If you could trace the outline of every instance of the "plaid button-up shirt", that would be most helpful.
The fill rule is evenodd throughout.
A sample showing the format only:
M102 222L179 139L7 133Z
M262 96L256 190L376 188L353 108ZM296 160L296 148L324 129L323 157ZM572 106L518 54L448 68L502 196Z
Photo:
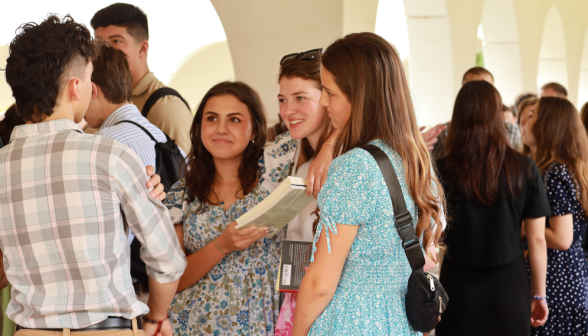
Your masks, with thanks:
M148 307L136 299L129 271L129 248L123 222L123 217L144 246L142 254L149 276L161 284L178 280L186 266L185 256L181 250L166 208L158 201L152 199L146 187L147 179L142 162L133 151L117 141L103 137L85 134L70 120L62 119L42 123L19 126L13 131L10 143L0 150L0 241L7 278L12 285L11 300L6 312L8 317L21 326L32 328L83 328L99 322L110 316L121 316L129 319L148 312Z

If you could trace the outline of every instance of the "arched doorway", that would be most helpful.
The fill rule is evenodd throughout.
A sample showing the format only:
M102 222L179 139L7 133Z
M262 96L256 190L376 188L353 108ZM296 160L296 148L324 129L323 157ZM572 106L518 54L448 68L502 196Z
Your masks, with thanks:
M562 20L559 12L554 5L548 11L543 29L539 59L537 79L537 87L538 91L543 84L550 82L556 82L568 88L568 80L567 61L565 35Z
M414 103L419 124L430 125L448 121L451 117L455 94L453 78L453 58L451 38L447 8L445 0L380 0L376 23L376 32L394 44L399 52L409 76L409 80Z
M509 105L514 103L516 96L522 92L522 80L521 57L519 43L518 27L516 17L513 0L486 0L483 9L481 23L483 34L484 67L494 74L495 82L495 86L500 93L505 104Z
M578 99L577 106L579 110L588 100L588 30L585 34L584 39L580 71L579 82Z
M220 82L228 80L235 80L235 73L228 43L226 40L209 44L196 50L188 55L178 66L169 84L170 86L181 92L183 97L187 100L194 113L202 98L211 87Z

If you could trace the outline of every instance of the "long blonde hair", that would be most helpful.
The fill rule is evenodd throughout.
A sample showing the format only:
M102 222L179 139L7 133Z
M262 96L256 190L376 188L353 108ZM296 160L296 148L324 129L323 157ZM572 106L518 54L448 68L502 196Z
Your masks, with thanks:
M356 147L364 145L375 139L380 139L390 146L403 158L409 192L419 209L419 216L416 231L417 236L423 236L423 244L425 248L432 242L437 243L442 231L442 208L445 203L443 190L433 170L433 163L418 127L409 89L401 61L394 47L378 35L371 33L354 33L337 40L327 48L322 58L322 64L334 77L337 85L345 95L352 105L350 119L343 128L334 146L334 153L344 153ZM433 226L431 218L440 225Z
M553 163L561 163L566 165L570 170L577 185L578 199L581 203L584 211L588 215L588 134L582 123L579 115L573 104L566 99L557 97L544 97L539 100L538 110L534 111L536 120L531 129L527 129L534 135L537 149L532 157L543 174Z

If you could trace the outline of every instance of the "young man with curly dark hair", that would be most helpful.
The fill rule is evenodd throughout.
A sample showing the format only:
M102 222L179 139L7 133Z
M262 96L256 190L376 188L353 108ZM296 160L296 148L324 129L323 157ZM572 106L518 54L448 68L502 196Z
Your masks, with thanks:
M76 124L82 120L90 102L92 91L92 60L95 56L95 46L89 31L69 16L62 18L52 15L39 24L29 23L22 25L10 45L6 68L6 78L15 98L18 112L27 124L15 127L8 145L0 150L0 246L2 250L6 277L12 286L12 296L5 314L18 325L17 336L37 335L39 329L84 335L100 331L100 335L145 335L138 327L135 317L145 314L143 328L148 335L154 335L162 326L163 335L171 335L171 327L166 318L167 311L186 263L167 211L160 202L150 197L143 164L133 151L115 140L83 133ZM128 267L128 246L125 222L144 244L143 259L147 265L152 295L148 307L136 299Z
M91 20L91 25L94 30L96 37L105 40L115 48L124 52L127 56L133 79L133 103L145 114L144 108L150 98L157 90L166 87L163 83L159 81L149 69L147 58L149 47L149 33L147 15L139 8L130 4L120 3L115 3L98 11ZM179 145L185 153L189 153L191 148L190 133L193 117L192 113L182 98L172 95L167 95L155 101L145 118L158 127Z

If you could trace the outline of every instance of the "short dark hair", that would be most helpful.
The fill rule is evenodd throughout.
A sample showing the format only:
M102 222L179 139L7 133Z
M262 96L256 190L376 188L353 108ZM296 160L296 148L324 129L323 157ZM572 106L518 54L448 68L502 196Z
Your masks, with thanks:
M515 104L514 106L516 110L517 108L517 112L521 112L520 111L518 108L521 102L529 98L537 98L537 95L532 93L525 93L518 95L515 100Z
M514 115L512 116L516 116L516 114L514 110L510 107L504 104L502 106L502 112L510 112Z
M482 67L474 67L472 68L471 68L465 72L462 79L462 83L463 83L468 75L489 75L492 79L494 82L494 78L491 72L490 72L486 69Z
M99 86L105 97L110 103L119 104L126 102L131 102L133 99L133 83L131 73L126 56L123 52L112 47L105 43L99 43L97 55L93 61L94 69L92 75L92 82Z
M126 28L128 33L138 42L145 40L149 40L148 20L146 14L139 8L133 5L124 3L115 3L96 12L90 23L93 29L95 30L100 27L106 27L112 25Z
M554 82L551 82L546 84L541 87L541 90L550 89L554 90L556 92L563 97L567 97L568 93L565 87L562 85L558 83Z
M71 16L67 15L61 19L55 15L50 15L41 24L27 23L20 26L15 37L10 44L6 67L6 79L11 88L21 117L26 121L38 122L51 115L67 78L73 74L84 79L85 69L94 56L95 50L92 37L88 29L83 25L75 22Z

